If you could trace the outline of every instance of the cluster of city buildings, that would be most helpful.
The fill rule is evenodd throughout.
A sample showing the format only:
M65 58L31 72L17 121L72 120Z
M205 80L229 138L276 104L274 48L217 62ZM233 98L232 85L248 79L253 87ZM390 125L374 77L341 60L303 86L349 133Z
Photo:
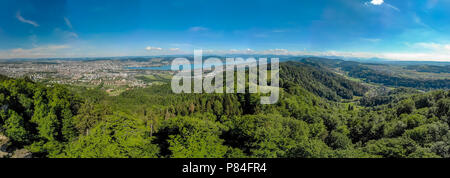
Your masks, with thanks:
M150 75L159 71L130 69L132 68L149 67L163 65L168 62L160 62L163 60L159 58L148 58L150 59L130 60L123 59L117 60L106 59L96 60L53 60L14 61L0 62L0 74L5 76L17 78L22 77L28 77L34 81L64 84L87 85L119 86L136 87L145 87L152 84L151 82L138 79L135 76Z

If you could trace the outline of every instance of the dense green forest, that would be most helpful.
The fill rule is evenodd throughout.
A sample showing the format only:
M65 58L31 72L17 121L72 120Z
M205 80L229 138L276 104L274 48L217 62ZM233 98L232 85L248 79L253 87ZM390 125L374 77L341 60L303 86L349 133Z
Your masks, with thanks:
M423 90L440 89L446 90L450 89L450 79L447 78L443 79L426 79L414 77L410 76L411 77L400 76L373 69L369 66L379 66L387 68L390 64L381 64L361 63L353 61L347 61L335 59L314 58L312 57L299 60L302 62L302 63L324 68L336 68L343 71L347 73L348 76L356 78L360 78L366 82L370 82L394 87L406 87L415 88ZM419 72L440 73L449 73L449 66L415 65L409 65L403 68L407 69L412 70Z
M412 84L402 83L402 79L390 77L391 81L385 81L385 76L373 75L373 71L355 64L348 65L341 61L324 62L320 63L315 60L306 60L299 62L282 63L280 67L280 101L273 105L260 105L259 94L173 94L169 85L156 85L146 88L138 88L124 92L118 96L110 96L99 88L89 89L82 87L36 83L26 78L16 79L0 77L0 134L9 138L8 149L25 149L30 151L34 157L71 158L121 157L126 158L180 158L185 157L208 158L244 158L248 157L267 158L404 158L450 158L450 90L431 90L425 93L412 88L401 87L373 96L365 95L372 87L360 82L350 80L329 70L330 65L339 65L352 76L382 83L389 83L395 81L398 86L418 85L418 88L428 87L442 89L449 89L448 80L432 83L406 80ZM367 77L366 73L379 77L381 81Z
M450 71L450 65L442 66L423 65L422 65L409 65L411 66L407 66L406 69L415 70L419 72L423 72L440 73L449 73Z
M357 78L364 78L368 82L380 83L389 86L399 87L397 86L406 87L410 87L422 89L449 89L450 83L450 79L437 79L433 80L429 79L420 79L408 78L397 76L390 75L383 72L377 71L365 66L357 65L349 63L351 64L344 63L346 64L341 64L343 70L348 72L349 76Z

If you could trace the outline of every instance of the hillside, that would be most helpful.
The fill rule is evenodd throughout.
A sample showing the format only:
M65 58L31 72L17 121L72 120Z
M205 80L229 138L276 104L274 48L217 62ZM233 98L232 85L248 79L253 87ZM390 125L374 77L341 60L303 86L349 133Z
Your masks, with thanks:
M355 96L362 96L368 91L368 87L356 82L348 80L344 77L334 73L325 68L318 65L314 66L306 62L287 62L281 64L280 77L282 80L281 85L285 87L291 82L297 85L299 85L311 92L317 95L331 100L338 101L342 98L347 99L351 99Z
M410 65L406 64L404 65L400 64L390 65L386 63L364 63L352 61L347 61L336 59L331 59L319 58L302 58L297 60L303 63L315 66L337 70L343 72L350 77L361 79L366 82L379 84L392 87L409 87L423 90L442 89L450 89L450 73L445 69L449 66L417 65Z

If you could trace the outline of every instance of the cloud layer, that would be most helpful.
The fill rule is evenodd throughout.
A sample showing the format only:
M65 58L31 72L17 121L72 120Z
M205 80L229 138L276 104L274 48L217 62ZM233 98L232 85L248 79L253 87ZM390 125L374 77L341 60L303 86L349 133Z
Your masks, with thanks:
M210 49L203 49L203 54L214 55L274 55L306 56L330 57L335 58L351 58L366 59L375 58L391 60L408 61L443 61L450 62L450 44L426 43L419 43L412 45L412 48L423 49L428 49L432 52L415 52L411 53L391 52L380 53L368 52L338 51L305 51L307 50L299 51L292 51L285 49L254 50L249 48L245 49L214 50ZM0 51L0 58L6 59L13 58L38 58L77 57L84 57L80 54L70 52L73 48L68 45L49 45L47 46L41 46L29 49L16 48L16 49ZM188 51L177 48L168 48L168 50L158 47L147 46L145 50L150 51L156 55L192 55L193 51ZM111 57L116 56L122 56L111 54ZM121 55L125 57L129 55ZM99 56L91 56L95 58Z
M162 48L158 47L147 46L145 49L148 51L153 51L154 50L159 51L164 50Z
M17 48L9 50L0 51L0 55L1 57L6 59L15 58L49 58L67 56L67 50L70 50L71 47L68 45L49 45L45 46L38 46L34 48L26 49L21 48Z

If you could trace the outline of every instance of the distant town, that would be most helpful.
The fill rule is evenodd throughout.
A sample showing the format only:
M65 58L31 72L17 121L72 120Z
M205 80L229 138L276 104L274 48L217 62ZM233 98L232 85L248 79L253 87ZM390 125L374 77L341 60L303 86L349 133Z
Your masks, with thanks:
M128 59L104 59L82 60L52 59L26 60L0 61L0 74L6 76L15 78L20 77L27 77L34 81L38 82L64 84L77 85L82 86L101 87L109 93L116 94L121 93L114 90L125 90L137 87L145 87L170 80L172 73L171 71L153 70L141 70L136 68L154 67L168 65L170 60L169 58L132 58Z

